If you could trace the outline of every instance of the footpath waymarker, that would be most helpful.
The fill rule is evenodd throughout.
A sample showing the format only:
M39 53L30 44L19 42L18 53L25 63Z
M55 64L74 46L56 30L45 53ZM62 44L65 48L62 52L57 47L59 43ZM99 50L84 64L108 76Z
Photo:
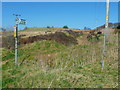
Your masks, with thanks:
M14 26L14 37L16 37L16 26Z
M15 65L18 65L18 26L19 24L24 25L26 24L26 20L18 18L18 16L22 16L17 14L16 14L12 14L15 16L16 16L15 22L16 20L16 26L14 26L14 31L15 43Z

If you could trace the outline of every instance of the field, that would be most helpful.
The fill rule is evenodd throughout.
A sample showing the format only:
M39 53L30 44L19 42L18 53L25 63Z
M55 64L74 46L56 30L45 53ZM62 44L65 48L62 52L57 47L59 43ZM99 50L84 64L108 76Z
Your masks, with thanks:
M44 28L37 28L39 29L33 28L29 28L29 29L21 31L19 31L19 35L23 35L23 39L34 36L35 35L47 35L51 34L52 35L56 33L54 32L60 32L64 33L65 37L66 38L70 38L68 37L75 38L69 40L70 45L64 43L68 43L69 42L64 42L59 39L54 39L52 36L52 39L48 40L49 39L43 40L39 40L32 42L24 44L20 44L19 49L19 59L18 57L19 66L15 66L14 59L14 48L13 50L5 48L2 48L2 77L3 75L2 82L2 87L5 88L118 88L118 34L113 34L112 30L108 36L107 50L106 57L104 57L105 63L105 65L104 70L101 70L101 61L103 57L102 53L103 45L103 35L100 35L99 40L97 40L93 36L93 38L89 40L86 38L89 33L89 31L82 31L82 34L76 36L76 35L69 33L66 31L60 28L54 28L50 29ZM70 43L70 41L75 39L77 42L76 44ZM72 31L76 31L77 30L71 29ZM53 35L56 37L58 36Z

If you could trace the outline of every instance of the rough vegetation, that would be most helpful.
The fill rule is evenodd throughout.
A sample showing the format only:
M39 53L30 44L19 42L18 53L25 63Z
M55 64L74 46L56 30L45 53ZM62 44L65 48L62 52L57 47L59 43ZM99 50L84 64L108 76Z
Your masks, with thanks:
M51 32L53 31L48 30L44 32L47 34L43 34L31 36L25 37L26 35L23 34L19 35L18 39L19 37L19 44L18 42L19 45L24 44L32 43L37 41L48 40L56 41L56 42L69 46L69 45L73 45L78 44L76 38L82 35L82 31L77 31L67 30L61 31L57 31L53 33ZM3 38L2 46L8 49L14 49L14 43L15 45L14 41L14 38L12 34L11 36L11 32L5 32L3 34L2 40ZM7 33L7 35L5 34ZM51 33L48 33L49 32ZM26 38L23 38L24 37Z
M103 38L102 33L99 37L99 39L100 40L95 39L94 34L92 34L92 40L93 41L89 40L87 38L88 34L91 34L91 32L76 32L72 30L70 31L63 30L61 31L44 35L38 35L24 38L23 39L21 35L21 39L19 49L19 59L18 57L19 66L15 66L14 61L14 50L12 50L4 48L2 49L3 53L2 58L2 62L3 84L2 82L3 88L118 88L118 32L117 34L111 33L108 38L107 51L107 56L105 59L105 67L103 71L101 69L102 52L103 44ZM86 44L84 44L78 43L82 41L86 40ZM25 41L26 39L26 43L24 43ZM98 42L92 42L96 41Z
M54 34L42 35L33 36L23 39L25 38L21 39L20 40L20 44L25 44L32 43L36 41L49 40L55 41L62 44L66 45L77 44L77 40L74 38L70 36L65 35L63 32L55 32Z

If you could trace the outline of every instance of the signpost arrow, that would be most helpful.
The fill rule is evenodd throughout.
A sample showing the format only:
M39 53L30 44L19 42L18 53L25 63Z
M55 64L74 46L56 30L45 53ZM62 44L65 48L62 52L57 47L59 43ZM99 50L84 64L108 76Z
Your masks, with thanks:
M21 19L19 24L25 25L26 24L26 20L22 19Z

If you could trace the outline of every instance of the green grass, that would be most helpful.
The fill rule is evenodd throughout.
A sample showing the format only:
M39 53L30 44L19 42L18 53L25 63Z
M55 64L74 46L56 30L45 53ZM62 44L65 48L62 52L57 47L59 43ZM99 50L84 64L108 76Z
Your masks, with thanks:
M10 59L14 57L14 51L9 50L5 49L2 49L2 52L4 52L2 55L2 61L4 61Z
M109 39L108 47L107 51L107 58L105 58L105 67L103 72L101 69L101 65L100 61L102 60L102 51L103 43L102 41L85 45L75 45L67 47L54 41L47 41L33 42L35 43L25 45L20 47L19 52L19 64L21 63L23 59L26 58L23 64L19 66L15 66L14 63L14 51L3 49L3 61L9 61L2 65L3 80L2 82L3 88L46 88L50 87L55 88L114 88L118 86L118 69L117 65L118 61L117 52L118 49L117 44L117 35L111 35ZM30 55L29 58L25 56ZM41 63L40 59L41 60L43 61Z

